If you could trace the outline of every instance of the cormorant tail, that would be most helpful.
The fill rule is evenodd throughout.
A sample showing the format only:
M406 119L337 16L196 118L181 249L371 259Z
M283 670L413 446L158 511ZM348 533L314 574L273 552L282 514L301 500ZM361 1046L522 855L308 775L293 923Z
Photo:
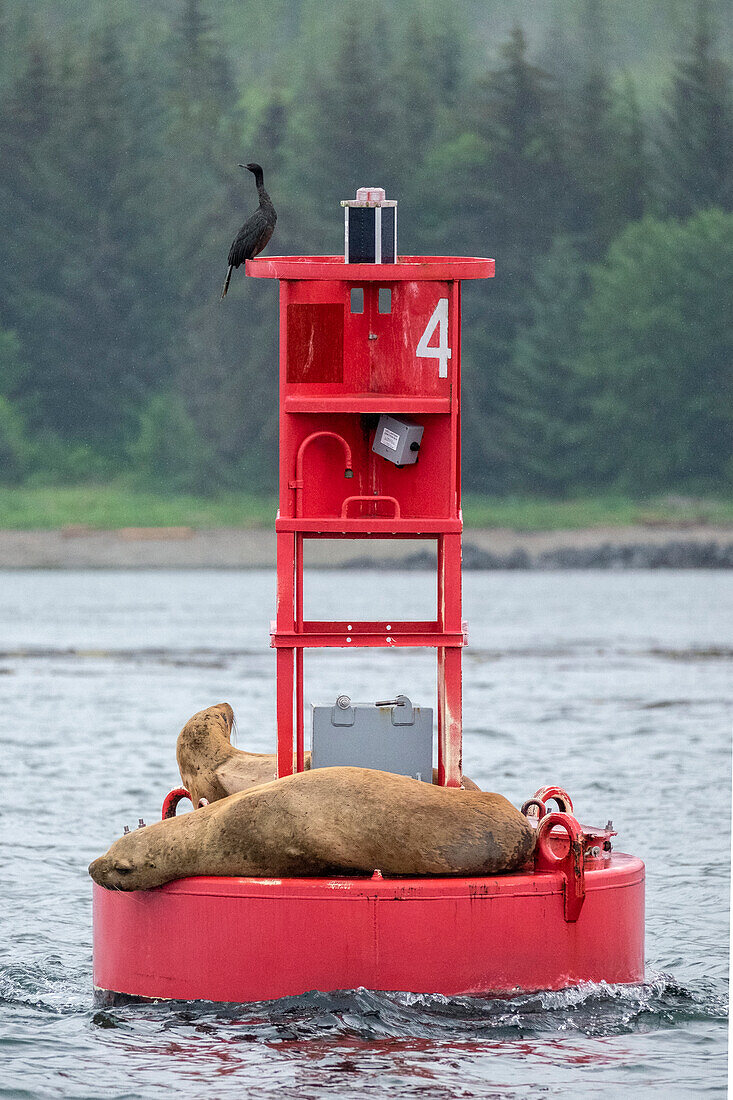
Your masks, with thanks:
M222 291L220 300L224 299L227 293L233 269L233 265L229 265L225 279Z

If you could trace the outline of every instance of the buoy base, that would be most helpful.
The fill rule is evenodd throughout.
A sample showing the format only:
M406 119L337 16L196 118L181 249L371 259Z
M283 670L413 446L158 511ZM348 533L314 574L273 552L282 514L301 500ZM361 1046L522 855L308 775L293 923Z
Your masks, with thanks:
M565 878L560 871L534 871L479 878L384 879L380 878L284 879L197 877L179 880L149 891L124 893L94 886L94 986L99 993L137 998L247 1002L273 999L314 990L329 991L360 987L453 995L492 995L568 987L583 982L633 983L644 979L644 864L636 857L614 852L585 869L585 897L577 920L566 920Z

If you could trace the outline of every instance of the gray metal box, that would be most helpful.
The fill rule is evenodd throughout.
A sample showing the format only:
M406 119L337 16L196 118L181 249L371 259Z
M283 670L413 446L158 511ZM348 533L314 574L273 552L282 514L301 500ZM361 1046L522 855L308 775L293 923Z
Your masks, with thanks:
M397 465L401 466L416 463L424 430L423 426L384 414L380 416L373 445L371 450Z
M312 705L312 767L349 766L368 768L406 775L432 783L433 708L413 706L407 697L402 695L388 702L373 704L352 704L348 696L340 696L334 705Z

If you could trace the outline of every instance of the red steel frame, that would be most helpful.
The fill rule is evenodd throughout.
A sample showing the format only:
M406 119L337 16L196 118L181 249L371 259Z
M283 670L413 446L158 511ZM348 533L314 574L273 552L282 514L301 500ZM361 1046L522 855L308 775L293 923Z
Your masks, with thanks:
M434 647L437 651L438 783L460 787L462 738L462 648L467 642L461 595L460 346L460 279L493 277L493 260L449 257L405 257L393 265L346 265L341 257L277 257L247 261L247 275L280 279L279 508L276 523L277 559L277 605L271 643L277 652L277 733L279 777L304 769L303 653L307 647ZM303 540L318 537L358 539L385 538L431 539L437 541L437 607L434 621L309 621L303 614ZM419 463L400 470L370 452L373 426L379 413L417 417L426 425ZM448 299L448 344L451 352L442 378L435 357L416 356L416 347L440 298ZM391 306L387 313L379 309L378 289L389 289ZM361 310L351 311L353 289L363 295Z

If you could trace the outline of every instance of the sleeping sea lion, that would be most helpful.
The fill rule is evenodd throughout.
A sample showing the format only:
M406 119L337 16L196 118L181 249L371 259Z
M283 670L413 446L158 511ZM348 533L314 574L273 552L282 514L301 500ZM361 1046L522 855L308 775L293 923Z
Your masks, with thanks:
M230 741L234 718L233 710L228 703L221 703L198 712L185 724L178 737L176 755L183 786L189 791L194 808L203 797L210 803L230 795L274 780L277 776L277 758L275 754L251 753L235 748ZM462 776L462 782L464 789L479 790L478 786L468 777ZM311 753L305 752L305 769L311 768ZM433 782L437 783L437 769L433 770Z
M91 863L88 871L96 883L109 889L144 890L177 879L198 875L283 877L370 873L377 868L389 875L489 875L522 867L534 849L535 831L524 816L499 794L443 788L391 773L351 767L332 767L298 773L228 797L180 817L167 819L137 830L115 841L106 854Z

